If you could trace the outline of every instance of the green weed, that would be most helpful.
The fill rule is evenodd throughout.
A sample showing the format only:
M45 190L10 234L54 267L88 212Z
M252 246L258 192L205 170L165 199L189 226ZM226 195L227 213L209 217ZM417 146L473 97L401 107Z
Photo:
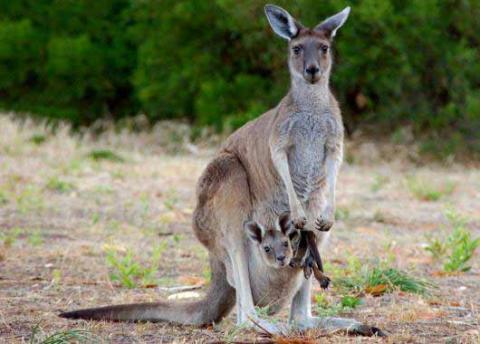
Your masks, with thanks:
M260 307L256 306L255 309L258 316L262 318L267 318L270 314L271 311L269 306L268 305L264 307Z
M57 285L61 282L62 277L62 273L61 270L57 269L54 269L52 272L52 282Z
M158 269L158 265L162 254L165 250L167 246L164 241L162 244L155 247L150 257L149 263L145 266L142 266L138 261L134 259L133 253L130 249L126 253L121 254L117 251L111 249L106 251L106 259L108 264L113 270L110 274L111 281L118 281L123 286L129 288L136 288L138 285L143 286L154 285L158 284L155 276Z
M91 219L92 225L96 225L100 220L100 214L97 212L96 212L92 214Z
M430 235L426 237L428 242L428 244L425 248L426 251L430 252L430 253L434 259L439 260L444 257L445 257L448 251L447 243L443 240L439 238L434 238L434 237Z
M174 234L173 236L173 240L175 244L176 245L178 246L183 238L184 237L180 234Z
M212 275L211 271L209 267L210 266L206 266L203 271L202 274L203 277L208 284L211 281Z
M467 264L473 256L476 250L480 245L480 237L473 240L470 232L463 228L456 228L452 234L448 239L448 246L451 247L451 253L444 264L444 270L448 272L459 271L465 272L470 270L471 266L467 265Z
M75 187L73 183L67 182L62 180L57 177L53 177L48 180L48 181L46 185L47 189L54 191L60 192L61 193L65 193L73 190Z
M94 189L95 192L101 194L112 194L114 190L113 189L110 185L96 185Z
M0 205L4 205L8 203L8 197L6 192L0 190Z
M35 134L30 137L29 142L34 143L36 145L40 145L44 143L47 139L48 138L44 135L40 134Z
M340 303L343 308L348 308L353 309L360 305L362 302L362 300L360 298L353 296L346 295L341 298Z
M315 309L317 314L321 316L335 316L343 312L349 311L355 308L360 305L362 301L359 297L347 295L341 297L340 301L333 303L329 302L324 293L320 294L316 294L314 297L315 301Z
M335 211L335 219L338 220L346 221L347 220L350 218L350 211L348 208L344 207L337 207L337 209Z
M229 328L225 329L223 339L224 342L228 344L236 342L236 337L245 330L247 326L246 324L243 324L239 326L233 326Z
M454 272L458 271L465 272L470 270L472 268L468 264L477 249L480 245L480 237L473 239L471 233L466 229L467 219L462 216L452 209L448 209L445 214L452 228L453 228L450 234L444 240L430 236L426 239L430 242L425 249L430 252L433 257L438 260L442 260L443 264L443 270L447 272Z
M37 187L31 185L27 185L16 197L16 204L19 212L23 213L27 213L33 211L41 210L45 207L44 202L42 195L40 191Z
M383 188L389 181L390 180L389 177L381 175L376 175L374 178L374 180L370 188L372 192L377 192Z
M449 181L446 182L442 185L437 186L430 183L426 180L411 176L406 179L406 183L407 187L412 194L419 200L426 201L436 201L447 196L452 194L456 185L453 182Z
M164 201L164 205L166 209L170 210L174 210L175 207L179 200L176 192L174 189L170 189L167 193L166 198Z
M38 230L36 230L29 235L28 240L29 244L33 246L38 246L42 245L44 241L43 238L42 233Z
M11 247L16 241L19 235L22 234L23 230L20 228L15 228L13 229L7 233L0 233L0 239L2 240L4 247Z
M87 157L97 162L102 161L107 161L120 163L122 162L126 162L124 158L118 154L110 150L106 149L103 149L99 150L93 150L87 154Z
M387 220L385 215L381 210L377 209L373 215L373 220L376 222L381 223L385 223L386 221Z

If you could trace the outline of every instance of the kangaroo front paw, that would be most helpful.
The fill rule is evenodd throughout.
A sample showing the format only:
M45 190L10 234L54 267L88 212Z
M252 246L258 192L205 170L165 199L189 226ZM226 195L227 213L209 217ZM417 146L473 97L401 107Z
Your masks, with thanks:
M295 211L297 212L292 212L292 218L291 216L292 222L293 224L296 229L302 229L306 226L307 222L307 219L303 211Z
M323 218L318 218L315 222L315 229L322 232L328 232L332 227L334 223L333 220L327 220Z

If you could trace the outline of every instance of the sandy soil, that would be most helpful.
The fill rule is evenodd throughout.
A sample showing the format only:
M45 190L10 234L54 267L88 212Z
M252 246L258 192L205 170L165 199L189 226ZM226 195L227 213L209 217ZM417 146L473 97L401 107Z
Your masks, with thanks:
M28 123L22 126L4 117L0 117L0 342L21 343L30 341L34 327L38 328L38 338L67 329L85 329L94 334L100 342L125 343L158 343L251 342L259 339L255 333L236 328L234 311L222 324L202 329L161 324L134 324L70 321L57 317L58 311L98 305L158 300L170 296L162 287L207 283L208 278L207 251L195 240L190 225L196 180L211 156L213 151L184 145L182 139L177 143L182 149L176 154L162 143L169 141L169 133L160 131L138 135L113 132L96 139L86 136L82 139L70 137L67 128L59 128L56 135L45 135L45 128ZM365 295L361 305L342 314L380 327L390 334L387 339L350 337L342 334L309 333L308 338L314 342L351 343L387 342L396 343L480 343L480 265L478 251L470 262L472 269L464 274L442 274L442 263L434 260L425 249L429 236L443 240L453 230L445 215L448 208L468 218L466 228L477 238L480 234L480 171L458 165L418 167L399 159L387 162L366 160L344 164L338 185L338 218L324 256L330 267L340 270L354 257L365 263L383 261L414 276L427 279L437 285L428 296L420 296L398 291L377 297ZM146 287L137 279L137 288L128 288L110 277L115 270L107 261L108 252L115 252L119 258L129 252L140 267L154 267ZM417 184L427 184L441 191L439 200L429 201L416 194L409 183L413 178ZM124 161L94 160L88 154L97 149L108 149L120 156ZM162 250L157 269L151 259L152 253L158 247ZM334 303L340 297L334 288L326 292L326 298ZM285 321L288 309L279 317ZM324 293L316 288L315 294Z

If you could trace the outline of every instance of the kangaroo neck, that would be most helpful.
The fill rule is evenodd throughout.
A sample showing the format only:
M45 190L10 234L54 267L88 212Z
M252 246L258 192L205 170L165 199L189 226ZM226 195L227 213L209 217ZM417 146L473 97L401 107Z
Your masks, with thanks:
M290 94L293 102L299 111L316 112L322 112L330 107L330 98L329 81L328 76L324 77L314 84L308 84L304 79L294 76L292 77Z

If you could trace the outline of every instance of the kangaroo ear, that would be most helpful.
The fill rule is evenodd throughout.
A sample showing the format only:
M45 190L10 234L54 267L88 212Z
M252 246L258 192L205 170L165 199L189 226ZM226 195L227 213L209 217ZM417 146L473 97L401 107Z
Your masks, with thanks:
M250 239L258 243L261 243L263 239L264 234L264 230L263 229L257 222L253 221L247 221L244 226Z
M287 211L286 211L279 216L278 221L279 227L283 234L288 235L291 233L294 228L293 224L290 217L290 213Z
M346 21L349 15L351 8L347 6L345 9L338 13L326 19L321 23L313 30L318 31L325 33L327 37L331 39L335 36L336 32Z
M278 225L283 234L289 236L294 233L298 231L293 224L292 220L290 216L290 212L287 211L283 213L278 217Z
M265 6L264 10L270 25L275 33L281 37L290 40L295 37L296 37L301 27L289 13L285 10L280 7L273 5L269 4Z

